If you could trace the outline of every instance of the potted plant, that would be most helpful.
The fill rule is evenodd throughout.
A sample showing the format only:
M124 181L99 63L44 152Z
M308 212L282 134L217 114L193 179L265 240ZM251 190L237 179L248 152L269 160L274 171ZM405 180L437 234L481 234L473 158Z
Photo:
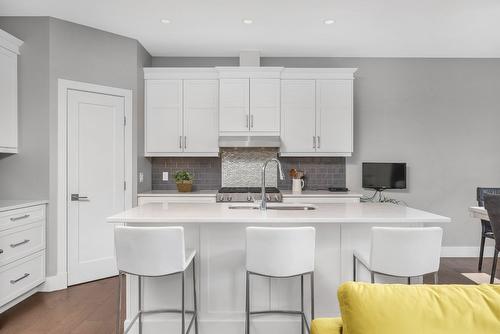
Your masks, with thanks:
M177 188L179 192L191 192L192 190L193 179L194 179L193 175L188 172L184 170L182 170L176 172L174 177L176 182Z

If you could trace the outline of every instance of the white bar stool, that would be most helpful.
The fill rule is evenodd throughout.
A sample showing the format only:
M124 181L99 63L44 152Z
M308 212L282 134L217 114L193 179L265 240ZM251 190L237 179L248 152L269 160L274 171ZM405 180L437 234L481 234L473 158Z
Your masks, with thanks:
M314 318L314 273L315 251L315 231L314 227L280 228L248 227L246 230L246 309L245 330L246 334L250 334L250 316L258 314L288 314L301 316L301 329L304 334L304 326L310 333L310 328L305 315L304 308L304 275L310 275L311 303L311 322ZM276 310L254 311L250 311L250 275L261 276L271 278L283 278L300 277L301 283L301 311L285 310Z
M377 227L373 227L371 231L371 243L370 250L362 249L355 249L353 253L353 280L356 281L357 262L359 261L370 272L371 278L371 282L375 283L375 274L397 277L406 277L409 285L411 282L411 277L421 276L425 274L434 273L434 283L437 284L438 280L438 273L440 262L441 246L443 230L438 227L409 228Z
M115 242L117 266L119 271L119 281L117 303L118 303L117 312L116 334L120 334L121 322L121 301L122 277L126 274L138 276L138 290L139 310L123 333L127 333L138 319L139 321L139 333L142 334L142 318L144 314L163 313L181 313L182 329L181 334L189 333L194 322L195 333L198 334L195 267L196 250L185 250L184 231L183 227L137 227L115 226ZM181 309L143 310L142 277L162 277L179 274L181 278ZM194 310L185 310L185 271L191 264L193 272ZM185 325L185 313L193 315L186 330Z

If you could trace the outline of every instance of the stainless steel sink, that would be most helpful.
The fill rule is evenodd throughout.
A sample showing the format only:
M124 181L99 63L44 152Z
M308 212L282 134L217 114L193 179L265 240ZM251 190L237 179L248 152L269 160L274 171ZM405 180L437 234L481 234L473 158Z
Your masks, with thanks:
M305 211L312 210L316 210L316 207L312 205L308 204L289 204L291 205L285 204L268 204L267 209L268 210L307 210ZM259 206L253 205L232 205L228 208L237 210L241 209L254 210L259 210Z

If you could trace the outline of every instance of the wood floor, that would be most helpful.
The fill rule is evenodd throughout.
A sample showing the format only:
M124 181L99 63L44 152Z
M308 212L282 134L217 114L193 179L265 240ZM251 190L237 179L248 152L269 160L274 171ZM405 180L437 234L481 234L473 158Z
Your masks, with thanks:
M71 287L65 290L49 293L38 293L12 308L0 316L0 333L5 334L110 334L115 332L115 301L117 285L117 278L111 278ZM463 272L475 272L477 268L477 258L443 258L439 274L440 284L475 284L462 275ZM488 272L491 268L491 259L484 259L483 271ZM432 283L432 275L423 279L427 283Z

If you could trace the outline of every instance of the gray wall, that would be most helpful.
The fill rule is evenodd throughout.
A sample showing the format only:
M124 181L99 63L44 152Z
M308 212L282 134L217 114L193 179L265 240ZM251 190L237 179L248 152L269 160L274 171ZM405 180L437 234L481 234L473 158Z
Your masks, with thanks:
M467 208L475 203L475 187L480 186L500 186L500 156L499 152L500 134L500 59L447 59L351 58L261 58L261 66L310 67L357 67L354 95L355 128L354 135L354 155L346 160L347 186L356 192L361 190L361 162L366 161L404 161L408 163L408 190L388 192L391 197L406 201L410 206L450 216L454 223L445 226L444 246L478 246L480 230L476 221L469 217ZM218 57L213 64L211 58L153 58L153 66L211 66L215 63L225 65L238 65L237 58L225 58L223 63Z
M19 115L19 154L0 154L0 199L21 199L25 198L42 199L49 199L49 140L48 135L49 129L49 18L22 18L0 17L0 28L25 41L20 50L22 55L18 59L18 89L19 101L18 105Z
M132 169L134 174L133 193L137 192L137 179L138 166L144 169L146 181L151 179L151 169L147 160L141 156L143 149L143 104L144 100L142 66L151 66L151 57L136 40L53 18L41 17L0 17L0 28L25 41L21 51L20 62L20 133L22 134L19 154L5 157L0 160L0 197L11 199L36 198L49 199L47 234L47 276L54 275L57 271L57 225L56 216L57 182L57 82L59 78L133 90L133 136L134 140ZM150 189L150 181L141 185L141 191Z
M137 97L136 102L137 108L136 119L134 120L137 130L136 135L137 139L133 141L136 143L137 168L137 172L142 172L144 176L143 183L137 182L137 192L139 193L151 190L152 188L152 165L150 160L144 157L145 144L144 140L145 136L144 133L145 129L144 122L144 76L143 67L152 67L152 57L144 48L140 43L137 43L137 71L136 75L137 85Z

